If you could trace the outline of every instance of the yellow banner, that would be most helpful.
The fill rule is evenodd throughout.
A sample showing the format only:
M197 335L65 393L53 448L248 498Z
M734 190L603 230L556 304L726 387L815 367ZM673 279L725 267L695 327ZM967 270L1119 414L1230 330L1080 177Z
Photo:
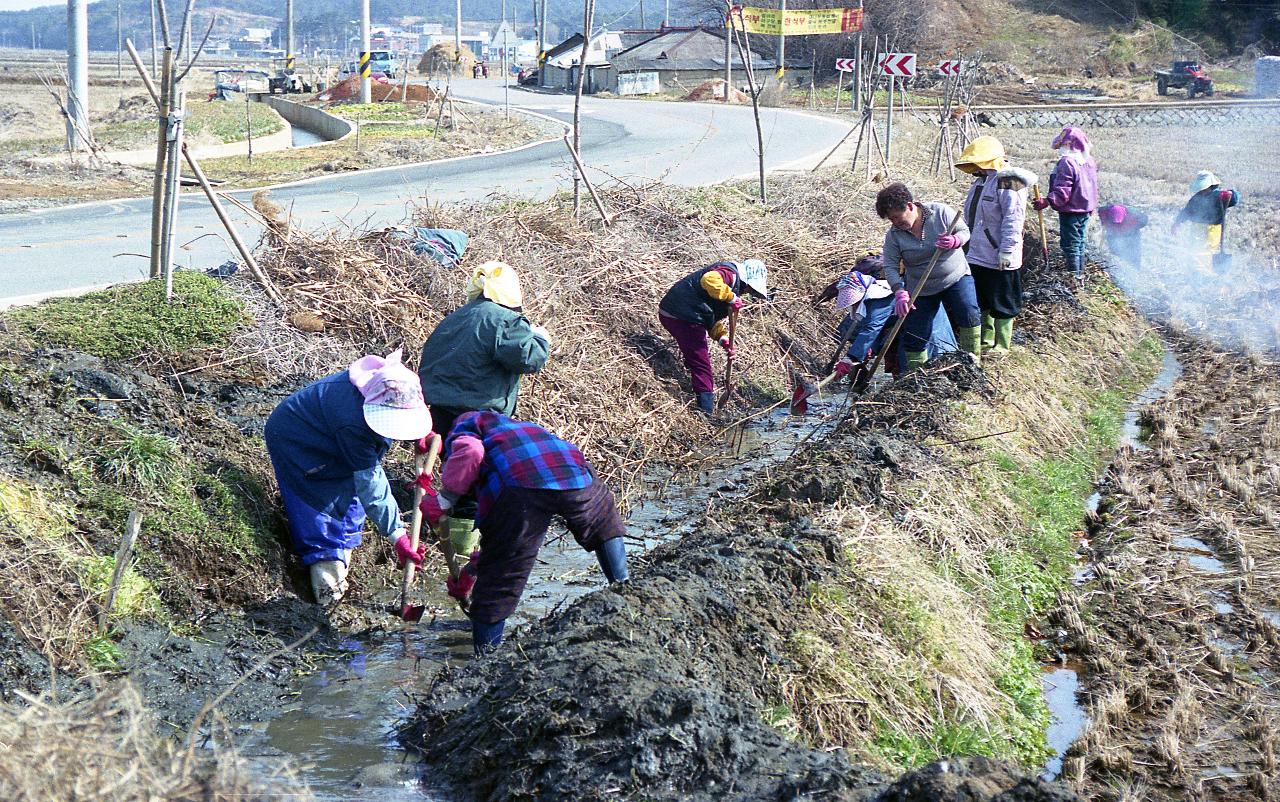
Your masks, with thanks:
M787 10L734 6L730 13L731 27L751 33L770 35L784 35L789 36L857 32L863 28L863 10L858 8L816 9L805 9Z

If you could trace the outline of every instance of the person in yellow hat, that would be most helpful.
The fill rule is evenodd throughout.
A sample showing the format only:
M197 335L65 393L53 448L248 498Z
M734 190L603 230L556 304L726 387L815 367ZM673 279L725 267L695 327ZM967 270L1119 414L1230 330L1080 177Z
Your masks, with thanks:
M974 176L962 209L971 234L966 249L966 258L972 272L979 306L982 312L981 344L983 351L996 355L1007 353L1011 345L1013 321L1022 310L1023 296L1021 267L1023 262L1023 234L1028 188L1038 180L1030 171L1007 166L1003 145L995 136L976 137L965 148L955 166L960 170Z
M432 411L433 430L442 437L450 431L455 420L464 413L487 410L514 417L521 375L536 373L544 367L549 355L550 337L546 329L531 322L522 312L523 299L518 273L513 266L492 260L473 269L466 284L467 303L444 318L424 343L418 370L424 396ZM450 520L450 535L456 554L469 555L479 537L474 527L474 501L463 500Z

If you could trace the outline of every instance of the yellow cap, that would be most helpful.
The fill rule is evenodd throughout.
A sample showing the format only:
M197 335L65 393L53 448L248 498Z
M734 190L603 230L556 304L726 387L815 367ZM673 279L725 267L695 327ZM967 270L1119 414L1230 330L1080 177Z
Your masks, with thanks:
M974 139L965 147L959 159L955 164L956 168L967 173L975 174L980 170L992 170L997 171L1004 168L1004 151L1002 143L994 136L986 135Z
M492 261L479 265L473 272L466 287L468 301L474 301L482 294L488 299L503 306L515 308L522 306L522 296L517 271L512 267L499 261Z

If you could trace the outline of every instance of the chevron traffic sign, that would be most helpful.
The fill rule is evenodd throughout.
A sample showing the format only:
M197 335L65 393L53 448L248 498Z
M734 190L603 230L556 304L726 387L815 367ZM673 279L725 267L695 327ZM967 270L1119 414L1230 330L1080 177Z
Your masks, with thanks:
M849 58L840 58L835 60L835 67L838 72L850 72L855 70L856 66L856 60Z
M882 74L890 76L910 77L916 75L916 61L917 57L915 53L889 53L882 57L879 63Z
M962 63L960 60L947 60L939 63L938 68L938 73L947 76L955 76L960 75Z

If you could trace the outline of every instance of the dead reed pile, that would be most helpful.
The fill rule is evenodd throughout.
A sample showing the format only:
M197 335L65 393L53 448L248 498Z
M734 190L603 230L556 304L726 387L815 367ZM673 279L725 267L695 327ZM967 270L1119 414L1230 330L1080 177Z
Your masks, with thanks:
M250 772L244 759L231 747L187 749L167 738L160 737L135 688L122 681L93 694L63 702L27 697L24 704L0 706L0 798L17 802L65 802L69 800L124 802L256 802L287 797L303 802L312 798L309 790L287 768Z
M872 211L874 187L855 184L852 178L833 173L776 180L773 208L763 210L733 186L692 190L655 187L613 189L605 197L617 220L610 229L596 230L574 221L564 198L538 205L516 202L419 210L414 224L465 230L472 239L463 267L451 270L416 254L389 231L301 232L266 196L255 197L255 207L268 223L260 261L286 298L285 316L298 328L316 330L315 343L344 341L359 350L384 351L403 345L411 362L438 321L464 301L463 286L470 267L493 258L520 270L527 316L551 330L552 358L543 374L528 377L522 388L519 414L548 426L581 445L604 476L623 484L640 474L647 460L679 458L712 431L692 410L688 379L675 347L657 320L657 305L668 288L686 273L721 259L761 258L769 265L774 304L748 304L739 327L738 407L785 398L794 369L812 374L833 348L834 313L810 305L816 291L864 252L880 245L885 227Z

